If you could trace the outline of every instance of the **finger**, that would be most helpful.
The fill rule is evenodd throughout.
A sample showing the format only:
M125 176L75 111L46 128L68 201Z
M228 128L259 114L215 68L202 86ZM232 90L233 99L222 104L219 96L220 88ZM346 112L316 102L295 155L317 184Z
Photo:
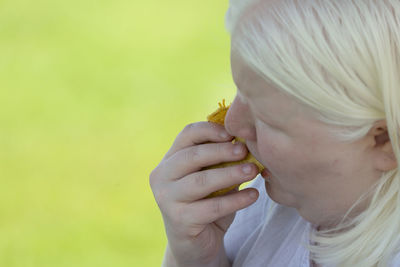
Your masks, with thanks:
M229 135L223 126L218 124L204 121L198 122L189 124L179 133L169 151L165 154L164 159L169 157L178 151L188 147L208 142L224 142L232 140L233 136Z
M248 188L238 192L230 194L223 196L213 198L200 200L187 205L185 209L185 214L182 214L184 220L190 224L194 224L203 225L211 223L217 220L235 212L239 210L247 207L256 201L259 195L258 191L253 188Z
M236 161L243 159L247 155L248 151L245 145L241 143L233 144L230 142L223 143L211 143L192 146L179 151L163 162L164 168L165 178L169 180L179 179L191 173L201 170L201 168L225 162Z
M258 173L257 167L251 163L247 163L223 168L203 170L198 172L193 173L177 181L173 190L173 195L176 196L176 200L182 202L190 202L201 199L218 190L249 181L256 177Z

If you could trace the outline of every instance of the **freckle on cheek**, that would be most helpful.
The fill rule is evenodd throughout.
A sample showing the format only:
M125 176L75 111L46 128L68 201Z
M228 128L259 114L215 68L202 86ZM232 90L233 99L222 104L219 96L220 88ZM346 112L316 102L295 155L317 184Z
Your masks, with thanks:
M340 163L339 159L335 159L332 164L333 167L337 167Z

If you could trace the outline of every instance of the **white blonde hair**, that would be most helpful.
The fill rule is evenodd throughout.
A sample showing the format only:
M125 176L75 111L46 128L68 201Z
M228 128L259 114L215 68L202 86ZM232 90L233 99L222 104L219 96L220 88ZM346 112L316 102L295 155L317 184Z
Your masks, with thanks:
M231 0L226 16L226 26L232 37L232 51L239 54L245 62L270 83L313 109L322 121L335 126L338 138L350 142L365 136L376 121L385 120L395 156L399 167L400 159L399 137L400 121L400 0ZM354 204L353 208L369 195L371 204L361 214L354 218L346 218L334 229L313 232L311 237L312 243L309 248L315 261L320 264L343 266L387 266L395 254L399 252L400 238L400 175L397 168L383 174L380 180Z

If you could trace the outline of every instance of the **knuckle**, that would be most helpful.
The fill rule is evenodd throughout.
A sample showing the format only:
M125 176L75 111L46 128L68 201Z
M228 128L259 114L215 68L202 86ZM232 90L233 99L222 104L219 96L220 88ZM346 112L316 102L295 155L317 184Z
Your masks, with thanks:
M197 173L194 178L194 183L196 187L203 187L207 185L208 176L207 171L201 171Z
M168 193L166 188L164 187L158 187L157 189L153 190L153 193L155 197L157 204L161 207L166 201L166 200Z
M225 154L226 152L226 144L222 143L217 143L215 148L216 150L216 154L218 155Z
M200 156L200 152L198 147L196 146L189 149L185 152L185 160L189 162L196 162Z
M160 210L163 214L168 214L166 215L173 213L173 208L175 204L175 202L173 198L170 186L164 185L159 185L153 189L153 192L154 198Z
M191 124L187 124L178 134L175 140L175 142L176 142L182 139L185 139L188 134L193 131L193 130L196 126L196 123L189 123Z
M222 198L216 198L213 203L211 212L216 216L220 216L220 215L222 212Z
M151 188L153 188L157 186L161 181L162 183L162 178L163 178L165 174L165 169L164 171L165 166L165 162L163 161L162 161L150 172L149 177L149 181Z
M150 186L151 189L155 200L160 208L161 208L162 204L165 203L167 198L169 194L169 187L164 184L160 179L160 172L159 167L156 167L150 174L149 180Z
M183 128L182 132L187 132L191 131L196 127L196 123L190 123L188 124Z
M152 170L149 176L149 179L150 187L153 189L157 183L158 177L158 168L156 168Z

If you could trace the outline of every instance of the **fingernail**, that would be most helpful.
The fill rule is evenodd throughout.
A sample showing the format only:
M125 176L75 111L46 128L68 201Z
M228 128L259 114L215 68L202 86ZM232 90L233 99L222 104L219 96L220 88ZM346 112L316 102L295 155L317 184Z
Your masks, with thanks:
M224 139L228 138L229 135L228 134L226 131L222 131L220 134L220 138L221 137Z
M239 144L236 144L233 152L235 155L238 155L242 153L243 151L243 145Z
M250 174L252 170L252 169L250 165L246 165L242 167L242 171L246 174Z
M257 193L253 190L252 189L249 193L249 197L252 199L256 199L257 197Z

